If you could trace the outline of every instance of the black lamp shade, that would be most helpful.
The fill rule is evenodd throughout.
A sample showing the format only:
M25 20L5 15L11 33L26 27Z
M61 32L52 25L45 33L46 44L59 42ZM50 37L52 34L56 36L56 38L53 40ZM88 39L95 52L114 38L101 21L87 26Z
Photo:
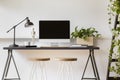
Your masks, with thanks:
M25 27L28 27L34 25L32 22L31 23L29 19L28 18L26 24L25 22Z

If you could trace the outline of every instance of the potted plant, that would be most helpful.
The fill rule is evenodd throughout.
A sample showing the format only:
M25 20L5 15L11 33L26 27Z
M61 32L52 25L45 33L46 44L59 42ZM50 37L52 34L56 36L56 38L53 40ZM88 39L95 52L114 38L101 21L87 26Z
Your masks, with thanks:
M84 28L78 29L78 26L76 26L75 29L75 31L71 33L71 35L72 39L76 39L76 44L78 44L91 45L92 47L93 43L93 38L96 37L100 37L100 33L99 35L98 31L96 31L96 29L92 27L88 28Z
M108 6L109 13L107 14L110 16L109 20L109 24L111 24L113 20L115 20L114 23L115 21L114 25L115 23L114 28L110 29L112 30L112 36L113 36L111 44L109 58L110 56L109 61L109 62L112 61L113 56L112 58L113 55L114 57L117 61L115 64L116 65L111 66L110 69L111 72L115 72L116 74L120 76L120 21L119 17L120 19L119 13L120 15L120 0L110 0L110 4Z

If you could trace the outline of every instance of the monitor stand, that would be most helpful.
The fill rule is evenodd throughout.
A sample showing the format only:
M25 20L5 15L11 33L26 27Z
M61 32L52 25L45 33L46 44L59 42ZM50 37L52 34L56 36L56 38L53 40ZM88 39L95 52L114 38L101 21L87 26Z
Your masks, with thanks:
M44 46L49 47L62 47L69 46L70 42L69 38L68 40L62 39L64 40L55 39L57 40L53 39L48 39L44 40L46 39L41 40L40 38L38 45L40 45L41 48L41 46L44 47L42 46L46 47Z
M59 43L55 42L51 42L50 45L52 47L59 47Z

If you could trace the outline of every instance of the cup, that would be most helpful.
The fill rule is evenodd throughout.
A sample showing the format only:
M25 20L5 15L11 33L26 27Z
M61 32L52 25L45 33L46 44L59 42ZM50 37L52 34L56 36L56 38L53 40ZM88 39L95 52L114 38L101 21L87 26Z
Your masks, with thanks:
M26 46L30 46L30 42L24 42L25 47Z

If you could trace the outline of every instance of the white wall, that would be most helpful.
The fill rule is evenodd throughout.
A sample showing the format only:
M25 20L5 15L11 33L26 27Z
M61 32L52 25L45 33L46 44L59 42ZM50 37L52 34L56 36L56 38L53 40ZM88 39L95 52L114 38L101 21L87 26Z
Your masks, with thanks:
M36 33L36 38L38 38L38 29L39 25L38 22L39 20L50 19L60 19L64 20L65 19L70 20L71 24L71 31L73 31L75 26L84 27L94 27L102 34L103 38L98 40L97 45L98 47L99 45L100 49L95 55L98 68L101 80L105 80L106 76L107 67L108 55L110 45L111 33L108 25L107 6L108 1L106 0L0 0L0 38L12 38L13 36L13 31L6 33L6 31L10 28L15 25L26 17L28 17L33 21L35 25L34 26L36 30L37 34ZM81 78L84 66L85 66L86 59L88 55L89 54L83 54L88 52L81 52L81 54L79 54L79 51L74 54L68 51L66 54L64 54L60 52L56 53L52 52L49 54L42 52L41 54L37 54L37 55L44 56L48 56L54 58L54 57L65 56L74 56L78 58L78 63L75 63L75 74L76 80L78 80ZM22 79L23 80L28 79L28 74L30 70L30 68L31 67L27 66L32 64L25 58L35 54L25 54L24 50L21 54L18 50L14 52L19 54L15 54L17 63L18 64ZM12 42L13 41L5 40L7 41L0 40L1 45L0 64L0 78L2 75L3 69L5 62L6 57L7 55L2 53L7 53L7 51L3 51L2 47L6 46ZM31 36L31 28L27 29L23 28L23 24L19 25L16 30L17 31L16 36L19 38L30 38ZM49 61L48 76L48 80L53 80L55 76L58 64L56 61L51 61L50 63ZM91 70L91 66L88 71L90 71L90 73L87 73L86 76L92 76ZM23 42L19 41L21 44L23 44ZM11 74L14 74L14 72L11 72ZM31 52L34 53L39 53L37 52ZM24 67L23 65L24 63Z
M35 25L36 30L38 33L38 21L44 19L66 19L71 21L71 31L72 31L74 27L78 25L80 27L91 27L91 26L96 28L102 33L106 32L107 33L103 35L105 36L109 36L110 32L109 27L108 29L107 19L108 21L107 14L107 1L101 0L68 0L54 0L50 1L46 0L35 0L31 1L27 0L1 0L0 3L0 15L1 13L0 20L0 28L2 32L0 35L0 37L13 37L12 33L11 31L8 35L6 32L9 28L15 25L26 17L30 17L31 21L33 21ZM30 31L25 31L28 29L23 28L23 24L21 24L21 26L20 24L18 29L17 27L17 37L30 37ZM26 35L21 35L22 32L26 32Z

